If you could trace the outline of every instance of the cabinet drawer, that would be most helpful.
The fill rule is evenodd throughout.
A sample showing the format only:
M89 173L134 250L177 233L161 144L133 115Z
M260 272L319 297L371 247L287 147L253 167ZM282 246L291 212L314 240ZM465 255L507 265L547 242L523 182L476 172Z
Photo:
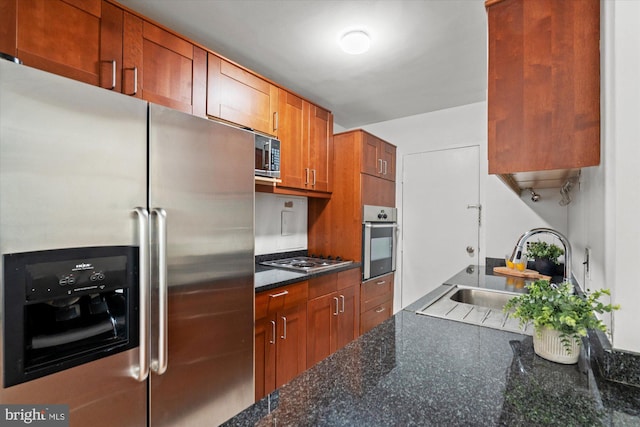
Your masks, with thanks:
M363 334L372 329L379 324L391 317L393 313L393 301L389 300L361 314L360 333Z
M308 281L295 284L276 288L271 290L258 293L255 297L255 319L260 319L265 317L269 314L281 310L288 309L297 305L306 303L309 296L308 287Z
M322 276L309 280L309 294L308 292L309 299L313 299L337 291L338 287L338 275L335 273Z
M362 275L361 276L361 271L358 267L353 269L344 271L338 273L338 283L337 285L338 289L343 289L348 287L355 286L360 284Z
M377 306L387 300L392 299L394 287L393 274L385 275L363 283L361 290L361 312L367 311Z

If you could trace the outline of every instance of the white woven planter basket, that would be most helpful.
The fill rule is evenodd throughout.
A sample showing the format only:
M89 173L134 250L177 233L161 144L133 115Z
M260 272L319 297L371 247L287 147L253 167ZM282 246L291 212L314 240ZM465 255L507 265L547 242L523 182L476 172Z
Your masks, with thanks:
M560 333L554 329L546 328L542 328L538 331L536 328L533 335L534 352L544 358L551 361L563 364L574 364L578 362L580 351L581 341L568 338L573 342L568 352L560 338Z

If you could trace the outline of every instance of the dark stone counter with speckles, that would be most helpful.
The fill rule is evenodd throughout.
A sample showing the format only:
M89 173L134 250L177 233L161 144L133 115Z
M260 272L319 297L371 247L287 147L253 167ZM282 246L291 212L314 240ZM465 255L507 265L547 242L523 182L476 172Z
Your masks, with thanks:
M614 384L595 377L584 348L578 365L560 365L533 355L532 337L416 314L412 305L356 340L227 422L227 426L528 426L555 425L559 426L640 425L640 389L635 387L617 388L617 402L606 401ZM621 406L619 399L627 400Z

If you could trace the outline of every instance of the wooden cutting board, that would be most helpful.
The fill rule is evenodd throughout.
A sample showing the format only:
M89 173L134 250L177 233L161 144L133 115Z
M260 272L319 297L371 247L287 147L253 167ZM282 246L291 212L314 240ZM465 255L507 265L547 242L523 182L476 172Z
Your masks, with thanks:
M496 273L518 277L521 277L533 279L537 279L550 280L552 276L542 275L538 271L527 269L523 271L519 271L515 269L510 269L507 267L494 267L493 269L494 273Z

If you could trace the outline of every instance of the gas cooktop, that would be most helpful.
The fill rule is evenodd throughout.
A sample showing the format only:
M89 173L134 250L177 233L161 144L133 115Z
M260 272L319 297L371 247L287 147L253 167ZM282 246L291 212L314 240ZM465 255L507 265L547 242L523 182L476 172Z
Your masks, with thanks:
M354 261L347 261L340 259L330 259L302 256L296 257L260 262L260 264L272 267L279 268L301 272L310 273L318 272L318 271L340 267L351 263Z

